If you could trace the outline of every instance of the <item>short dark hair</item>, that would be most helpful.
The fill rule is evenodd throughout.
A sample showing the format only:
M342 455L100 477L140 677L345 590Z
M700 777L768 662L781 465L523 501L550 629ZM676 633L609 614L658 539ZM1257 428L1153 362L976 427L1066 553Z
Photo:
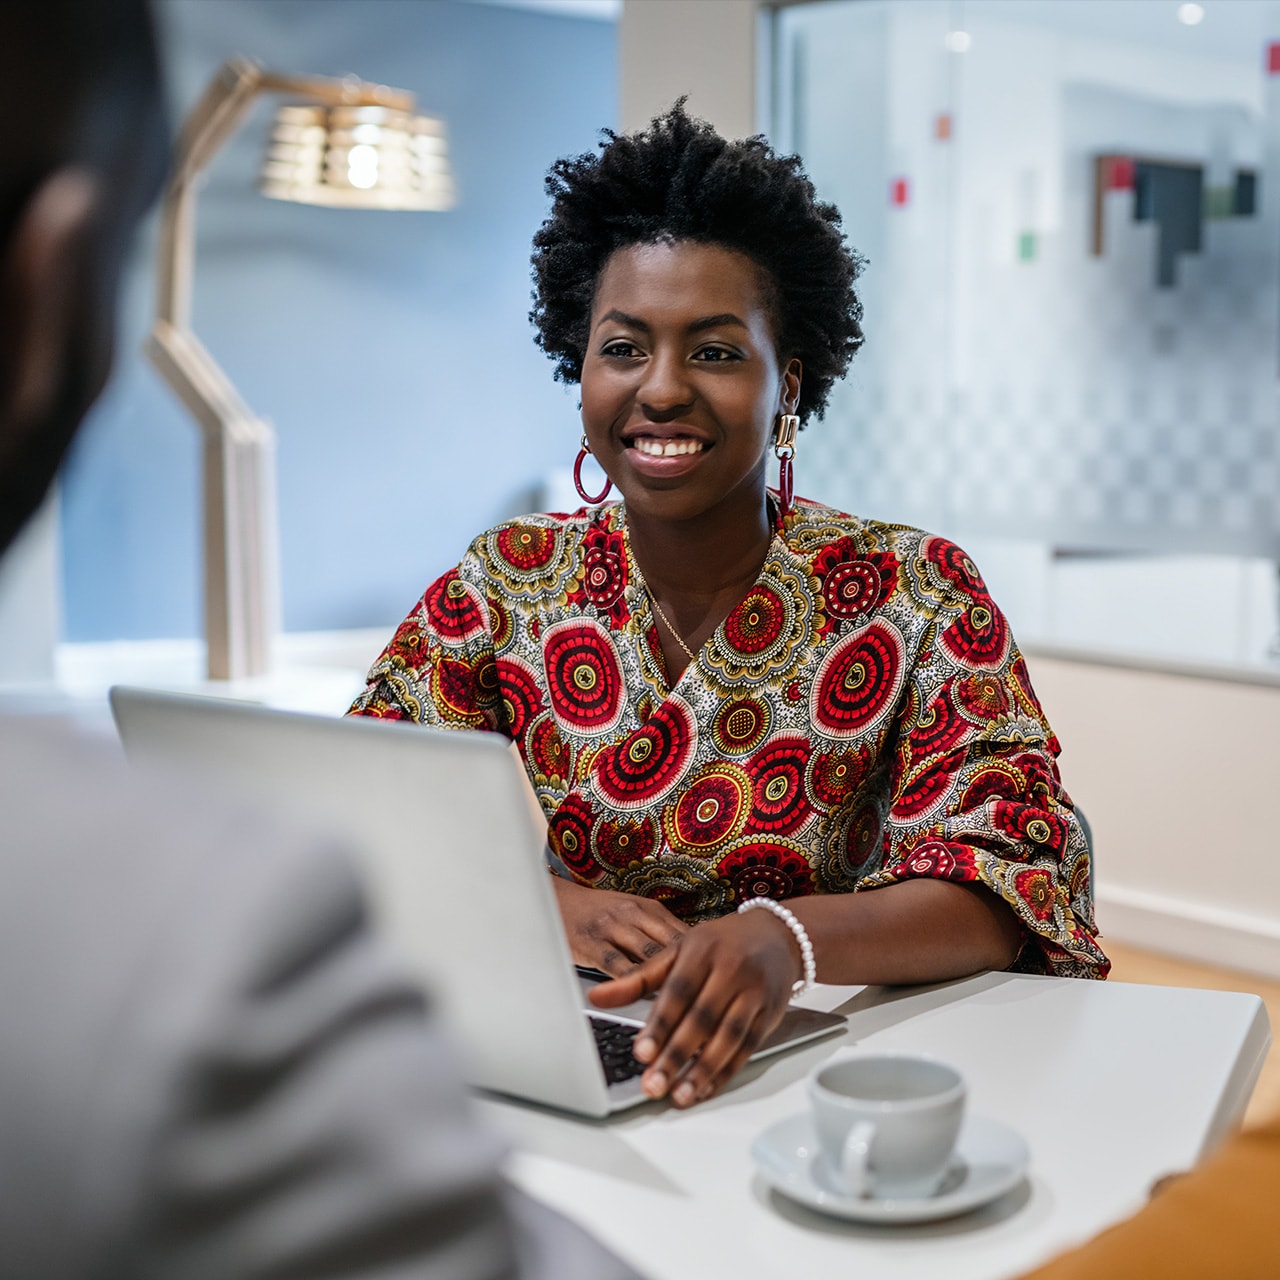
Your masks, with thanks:
M688 116L682 99L644 131L623 135L605 129L599 151L557 161L545 179L553 203L551 214L534 237L533 270L536 341L556 363L555 378L568 383L580 382L596 285L606 261L621 247L665 241L692 241L719 245L750 257L767 274L780 356L800 358L803 369L798 415L822 417L831 388L862 343L862 308L853 286L864 262L846 243L835 206L819 201L798 157L777 155L762 136L728 142L709 123Z

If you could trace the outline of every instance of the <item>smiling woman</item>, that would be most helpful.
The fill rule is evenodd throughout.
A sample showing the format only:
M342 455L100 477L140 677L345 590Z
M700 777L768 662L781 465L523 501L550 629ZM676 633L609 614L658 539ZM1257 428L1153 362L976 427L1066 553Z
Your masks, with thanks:
M731 144L677 107L640 135L610 136L599 154L558 162L547 182L554 210L535 239L535 324L560 378L581 384L583 437L622 499L594 498L576 514L531 516L481 534L459 565L428 590L375 665L353 712L505 734L516 743L548 819L560 909L576 960L614 975L592 997L606 1007L656 993L653 1012L635 1047L648 1092L686 1106L719 1090L778 1021L792 993L809 983L915 983L1005 967L1102 977L1108 965L1095 940L1086 843L1056 770L1057 749L1008 628L972 562L953 544L914 529L864 520L790 496L789 470L797 420L818 416L861 341L855 258L794 157L776 157L760 138ZM783 461L778 490L766 483L770 450Z

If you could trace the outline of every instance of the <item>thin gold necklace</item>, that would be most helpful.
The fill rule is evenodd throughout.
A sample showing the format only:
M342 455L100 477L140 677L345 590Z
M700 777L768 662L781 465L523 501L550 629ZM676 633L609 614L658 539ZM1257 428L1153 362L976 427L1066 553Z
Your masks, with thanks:
M670 621L646 583L645 589L649 599L659 617L685 653L692 663L696 661L695 655L683 638Z
M626 539L629 561L653 608L662 622L691 662L696 662L696 655L670 620L662 608L647 582L630 547L629 530L626 525L624 516L624 535ZM766 500L770 507L770 513L772 517L772 501L767 498Z
M629 558L633 570L654 610L691 662L696 662L696 656L662 609L639 567L632 552Z

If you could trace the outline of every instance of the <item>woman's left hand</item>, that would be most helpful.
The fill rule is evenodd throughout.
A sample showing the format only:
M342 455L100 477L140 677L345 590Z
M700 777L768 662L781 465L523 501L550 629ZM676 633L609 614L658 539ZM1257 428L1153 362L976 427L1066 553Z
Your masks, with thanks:
M676 1106L685 1107L716 1094L734 1075L777 1024L788 1005L794 982L804 975L799 950L788 927L770 912L753 911L700 924L671 946L622 977L597 985L590 993L592 1002L602 1008L616 1007L656 992L653 1008L633 1047L636 1058L648 1064L641 1085L652 1098L669 1095Z

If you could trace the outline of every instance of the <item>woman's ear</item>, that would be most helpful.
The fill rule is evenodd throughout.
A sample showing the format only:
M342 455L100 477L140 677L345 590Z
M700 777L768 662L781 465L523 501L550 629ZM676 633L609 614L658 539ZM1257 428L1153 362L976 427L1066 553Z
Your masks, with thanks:
M798 357L792 357L784 367L782 375L782 385L780 399L780 413L795 414L799 403L802 375L802 364Z
M0 457L5 453L9 435L22 431L24 424L38 424L58 401L68 356L82 327L90 320L91 302L85 295L84 265L90 258L100 191L99 179L85 170L66 166L46 178L21 210L9 242L0 247L0 425Z

